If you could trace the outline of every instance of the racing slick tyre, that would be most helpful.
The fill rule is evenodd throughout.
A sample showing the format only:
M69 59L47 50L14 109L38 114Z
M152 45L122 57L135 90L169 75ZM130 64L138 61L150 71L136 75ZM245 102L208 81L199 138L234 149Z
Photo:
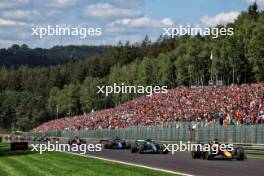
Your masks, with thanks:
M131 147L131 143L127 142L125 144L125 148L128 149L132 148Z
M244 160L245 158L245 156L244 149L239 147L238 149L237 147L235 153L236 151L236 160Z
M140 154L144 153L144 145L140 145L138 151Z
M109 142L107 145L108 149L113 149L114 146L112 142Z
M199 151L192 151L191 154L193 159L198 159L202 156L201 155Z
M167 150L163 145L160 145L161 154L168 154L169 152L168 148Z
M210 152L205 152L204 155L204 157L202 157L206 160L212 160L213 158Z
M138 146L136 144L132 144L131 147L131 153L137 153L138 151Z
M109 149L109 148L108 144L105 144L104 147L105 149Z

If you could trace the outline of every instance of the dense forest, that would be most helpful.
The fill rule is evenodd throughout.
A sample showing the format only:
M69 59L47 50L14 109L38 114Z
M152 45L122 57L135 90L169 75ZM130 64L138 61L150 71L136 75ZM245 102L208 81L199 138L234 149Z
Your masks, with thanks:
M166 85L170 88L182 85L188 86L193 85L207 85L211 77L215 80L223 80L225 85L258 82L264 81L264 12L259 10L256 4L250 5L247 11L241 13L235 22L220 27L234 27L234 35L230 36L222 36L216 39L209 36L180 36L173 38L160 36L157 41L151 42L147 36L140 44L133 45L128 42L124 44L119 41L118 46L108 47L104 54L100 55L96 54L88 59L81 60L75 59L71 59L65 64L46 67L39 67L31 68L28 66L21 66L18 68L11 68L1 67L0 72L0 129L8 131L19 130L28 130L46 121L57 118L79 114L105 108L113 107L119 104L140 96L136 94L119 94L111 95L107 97L101 94L97 94L97 85L113 85L113 83L124 83L127 85L141 85L145 86L150 85ZM72 58L66 48L58 48L58 58ZM93 51L95 53L102 53L101 49ZM210 58L211 52L213 56L212 61Z
M10 48L4 49L6 48L0 49L0 66L4 66L7 68L18 68L23 65L27 65L29 67L42 67L56 65L64 64L70 61L84 59L91 58L96 55L100 55L106 53L108 47L106 46L56 46L49 49L44 49L40 48L30 49L25 43L20 46L14 43Z

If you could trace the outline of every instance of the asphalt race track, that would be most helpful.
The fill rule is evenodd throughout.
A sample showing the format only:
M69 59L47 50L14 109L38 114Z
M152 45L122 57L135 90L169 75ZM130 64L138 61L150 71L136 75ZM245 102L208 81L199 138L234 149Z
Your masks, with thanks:
M243 161L229 160L209 160L209 161L201 159L192 159L190 152L176 152L174 155L170 154L166 155L156 154L134 154L130 153L130 150L108 150L104 149L100 152L90 152L86 155L94 156L102 158L115 160L152 167L188 174L200 176L253 176L264 176L264 159L250 158Z

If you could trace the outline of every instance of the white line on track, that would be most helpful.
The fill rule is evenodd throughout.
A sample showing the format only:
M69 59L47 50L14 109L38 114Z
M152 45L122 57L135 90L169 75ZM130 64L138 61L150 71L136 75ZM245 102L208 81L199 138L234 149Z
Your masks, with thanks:
M70 152L61 151L61 152L66 153L68 153L84 157L86 157L102 160L116 163L132 166L144 168L153 170L158 171L164 172L167 173L175 174L183 176L195 176L193 175L180 172L177 172L169 170L157 168L147 166L134 163L125 162L116 160L108 159L94 156L88 155L84 155L76 153Z

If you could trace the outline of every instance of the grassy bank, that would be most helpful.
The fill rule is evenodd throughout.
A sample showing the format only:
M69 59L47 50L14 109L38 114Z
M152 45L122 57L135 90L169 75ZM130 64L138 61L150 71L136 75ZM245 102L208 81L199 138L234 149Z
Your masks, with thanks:
M39 153L28 151L21 151L13 152L9 150L9 143L0 143L0 175L11 176L69 176L114 176L118 175L135 176L172 176L172 174L165 173L142 168L129 166L100 160L63 153L57 152L46 152L41 155Z

